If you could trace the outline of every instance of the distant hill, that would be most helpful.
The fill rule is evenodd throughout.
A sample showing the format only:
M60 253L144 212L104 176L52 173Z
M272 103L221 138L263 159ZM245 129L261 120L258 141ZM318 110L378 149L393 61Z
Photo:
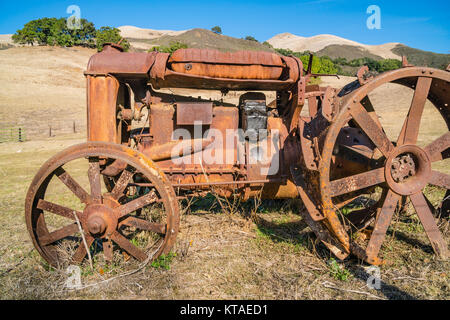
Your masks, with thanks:
M378 61L384 59L394 59L401 60L401 56L406 56L410 64L420 66L425 66L443 69L450 63L450 54L440 54L412 48L400 43L388 43L380 45L367 45L332 35L321 35L310 37L304 37L298 36L288 33L282 33L273 37L267 41L275 48L289 49L295 52L303 52L308 51L316 53L319 56L327 56L333 59L344 58L348 61L355 59L366 58L370 58ZM344 69L348 73L353 73L355 68L346 66Z
M132 26L122 26L118 28L121 34L121 35L129 41L134 51L145 51L151 48L153 45L148 43L148 40L155 39L159 38L165 35L175 36L183 33L188 30L177 31L169 30L157 30L140 28Z
M316 55L321 56L327 56L333 59L341 58L345 58L350 61L350 60L362 58L370 58L376 60L380 60L384 58L374 54L362 47L353 46L349 45L343 45L333 44L326 47L316 52L315 51Z
M359 43L332 35L323 34L311 37L305 37L299 36L289 33L281 33L267 40L270 44L276 48L289 49L295 52L311 51L314 52L318 51L329 45L333 44L346 45L356 46L360 45Z
M392 52L398 56L406 56L409 63L413 65L431 67L440 69L444 69L450 64L450 54L440 54L428 51L425 51L409 47L402 44L398 44L392 48ZM349 61L354 59L363 58L370 58L378 61L383 57L373 54L364 48L345 45L330 45L316 52L317 56L328 56L333 59L340 58L345 58Z
M355 59L368 58L378 61L385 59L395 59L400 60L403 55L407 57L410 64L444 69L450 62L450 54L440 54L412 48L400 43L389 43L378 45L367 45L333 35L323 34L310 37L304 37L288 33L278 34L266 41L273 47L255 41L247 40L216 34L209 30L199 28L188 30L157 30L141 28L133 26L120 26L121 35L129 41L133 51L146 51L156 46L169 46L173 43L180 42L192 48L201 48L216 49L222 51L235 51L246 50L275 52L274 48L288 49L297 52L312 52L319 56L327 56L333 59L344 58L350 61ZM17 45L12 43L11 35L0 35L0 49L7 49ZM344 66L345 71L349 74L353 72L354 67Z
M12 34L2 34L4 35L0 35L0 50L4 49L8 49L9 48L14 47L14 45L12 41Z
M395 53L399 55L403 55L407 57L409 63L413 65L422 66L426 66L435 68L444 69L450 64L450 54L442 54L434 53L429 51L425 51L413 48L400 44L391 50Z
M450 54L440 54L428 51L425 51L409 47L402 44L397 44L390 50L399 57L406 56L409 64L429 67L440 69L445 69L450 63ZM358 47L346 45L330 45L314 53L319 56L327 56L333 59L340 58L345 58L349 61L354 59L365 58L370 58L378 61L384 58L374 54L362 47Z
M392 58L393 59L401 59L401 57L391 51L399 43L390 43L379 45L366 45L350 40L333 35L323 34L310 37L303 37L287 33L281 33L266 41L269 43L275 48L289 49L295 52L302 52L307 51L314 52L318 52L325 49L330 46L335 49L340 47L335 46L343 46L341 51L345 50L346 52L342 53L350 54L348 57L340 56L349 59L351 55L357 55L356 53L352 53L349 49L354 48L355 51L366 52L374 56L378 56L384 59Z
M160 37L164 35L177 35L186 32L187 30L176 31L170 30L160 30L146 29L133 26L122 26L118 28L120 31L122 36L126 38L147 39L152 39Z
M192 48L201 48L216 49L222 51L238 51L242 50L259 51L269 51L274 52L273 48L266 46L259 42L235 38L230 36L220 35L204 29L197 28L191 30L185 31L175 34L168 32L165 33L161 36L149 39L150 38L141 38L127 37L125 36L135 50L140 51L150 49L155 46L170 46L171 43L177 42L181 42Z

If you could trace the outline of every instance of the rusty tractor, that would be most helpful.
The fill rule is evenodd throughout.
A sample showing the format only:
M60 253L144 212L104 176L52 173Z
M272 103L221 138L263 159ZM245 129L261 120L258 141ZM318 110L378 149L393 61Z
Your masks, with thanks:
M105 261L112 261L116 251L140 261L150 261L170 251L175 242L180 222L179 199L203 196L212 190L223 197L278 199L300 198L307 209L299 213L321 242L340 260L352 255L374 265L384 263L379 253L394 213L408 203L412 204L436 255L444 259L448 257L448 246L437 224L448 218L450 207L450 176L442 165L436 169L435 164L450 157L450 71L404 65L403 68L374 76L364 67L359 70L357 80L339 89L309 84L312 69L304 70L301 59L267 52L246 51L229 53L199 49L180 49L171 54L158 52L124 52L118 44L106 44L101 52L92 56L85 72L87 83L87 142L70 147L48 160L36 174L26 195L25 214L27 227L36 249L49 264L56 266L66 260L81 263L91 251L103 253ZM395 84L412 89L414 93L406 118L397 120L400 133L396 139L389 138L369 97L370 93L384 84ZM425 145L418 143L419 126L426 101L430 102L446 125L444 133ZM224 96L232 92L239 100L233 103L173 93L174 88L185 90L217 90ZM433 205L423 193L428 184L439 189L440 200ZM274 102L267 102L266 92L274 92ZM345 209L359 201L366 204Z

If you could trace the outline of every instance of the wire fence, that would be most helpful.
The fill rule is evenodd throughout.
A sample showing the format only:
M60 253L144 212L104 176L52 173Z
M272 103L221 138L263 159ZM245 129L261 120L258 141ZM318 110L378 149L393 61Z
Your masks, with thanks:
M22 142L32 140L55 137L68 134L81 133L86 131L86 123L74 121L53 121L55 122L47 123L37 122L23 123L19 125L15 125L10 123L0 123L0 143L9 142Z
M26 132L25 128L19 127L11 127L9 128L0 128L0 143L7 142L21 142L26 141Z

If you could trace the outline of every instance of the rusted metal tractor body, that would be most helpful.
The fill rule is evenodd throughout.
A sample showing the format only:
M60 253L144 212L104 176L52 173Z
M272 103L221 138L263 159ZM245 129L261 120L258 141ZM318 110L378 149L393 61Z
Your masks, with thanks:
M426 98L432 102L450 128L449 88L450 72L427 68L407 67L372 78L364 67L358 73L358 79L341 89L308 84L312 70L304 71L301 59L264 52L222 53L214 50L180 49L171 55L159 52L125 53L117 45L106 45L103 51L91 57L86 73L87 85L88 145L82 147L92 151L102 143L120 145L125 153L137 152L153 164L165 185L179 198L203 195L213 190L222 196L238 195L244 200L254 197L273 199L301 198L307 210L300 213L319 239L339 258L343 259L351 253L372 264L380 264L378 253L395 209L405 197L410 197L436 253L445 258L448 254L447 244L439 232L430 209L424 209L427 200L422 197L422 189L429 183L449 190L449 176L431 170L431 162L447 159L450 140L448 132L425 148L416 147L418 125ZM388 140L368 97L369 92L388 81L416 89L407 119L397 142ZM129 184L143 188L157 187L150 172L144 182L134 178L125 170L134 160L114 154L109 160L104 151L96 168L103 177L109 192L115 196L108 209L122 212L113 224L117 226L125 213L153 202L145 195L129 204L121 202L120 197ZM166 93L169 88L205 90L220 90L224 96L230 92L241 92L238 104ZM370 207L355 211L345 219L338 209L376 186L382 187L382 197ZM79 215L86 221L86 229L92 228L93 215L106 216L101 209L92 208L92 202L79 196L89 209ZM351 228L372 230L367 246L358 243L351 238ZM169 250L177 233L179 217L170 221L172 237L167 242L171 243L160 253ZM132 251L114 231L106 239L111 239L128 252ZM56 213L54 207L41 201L36 210L36 216L47 210ZM163 230L167 234L168 225L143 225L146 230ZM27 201L36 203L36 189L31 185ZM276 100L268 102L265 92L276 92ZM181 130L191 137L182 139L175 134ZM29 217L29 228L37 239L35 228ZM446 201L440 208L448 215L449 206ZM308 116L301 112L307 100ZM72 190L73 184L57 175ZM45 230L41 232L46 240L51 235ZM143 261L142 253L130 254ZM142 221L133 220L129 225L139 225ZM108 200L109 194L97 197ZM27 213L34 211L30 203Z
M212 186L225 197L237 192L247 199L262 191L263 198L297 198L298 193L290 177L289 166L299 160L300 150L289 134L296 125L305 96L305 80L302 76L302 64L299 59L263 52L243 52L226 54L215 51L193 49L179 50L171 56L165 53L121 53L111 47L91 58L86 74L88 79L88 140L93 141L103 141L130 145L133 139L136 143L138 150L150 157L170 178L174 187L194 191L209 191ZM281 155L272 155L280 158L280 169L271 174L264 173L271 163L249 163L249 140L243 144L244 150L237 148L238 141L229 144L208 141L208 132L218 131L224 139L239 129L252 129L243 127L243 107L245 103L254 105L262 111L255 117L257 128L268 132L265 141L273 141L271 133L275 128L279 134L276 146L268 146L280 150ZM242 94L239 105L157 92L153 89L180 88L218 90L226 93L230 90L259 92ZM178 129L185 129L192 134L192 141L185 141L187 145L192 145L190 154L183 153L190 160L180 159L181 164L175 164L171 156L174 147L173 132ZM131 130L132 110L141 109L143 105L149 107L149 127L144 130ZM276 91L279 98L276 106L268 106L263 90ZM195 157L209 149L212 154L218 154L213 164Z

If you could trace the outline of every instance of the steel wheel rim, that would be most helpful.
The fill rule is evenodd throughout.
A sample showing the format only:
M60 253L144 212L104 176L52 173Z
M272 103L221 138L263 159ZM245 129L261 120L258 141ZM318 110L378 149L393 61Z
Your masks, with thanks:
M48 160L40 169L34 178L27 193L25 205L25 216L27 227L35 247L43 258L51 265L56 267L59 263L58 259L52 253L53 249L47 244L45 248L39 238L44 234L49 232L45 225L41 224L45 222L41 208L37 208L37 201L44 198L49 181L54 177L54 172L65 164L82 157L96 157L101 156L118 159L126 162L135 168L153 183L161 198L166 212L166 226L167 231L164 235L163 240L159 248L151 258L153 259L164 253L168 253L175 242L179 227L179 209L174 190L163 172L156 167L153 162L137 151L117 144L98 142L89 142L67 148ZM144 260L142 255L140 260Z
M321 161L319 166L320 176L321 198L322 200L324 213L328 220L332 219L332 223L327 223L328 227L332 229L340 241L349 249L353 245L348 235L342 235L343 228L340 222L336 218L336 214L333 207L332 194L330 176L330 168L333 149L337 141L339 130L344 127L347 122L354 118L355 109L354 105L358 105L372 91L376 88L388 82L398 83L411 88L410 84L421 79L430 78L430 86L424 99L428 98L439 112L447 124L447 128L450 128L450 109L444 95L444 97L435 95L431 90L435 81L435 87L439 84L448 86L450 79L450 73L426 68L405 68L405 69L389 72L380 76L371 82L360 88L343 98L339 114L327 132L324 141ZM397 204L401 199L398 193L394 192L389 188L387 199L383 199L383 203L391 202ZM373 179L379 179L385 182L385 176L386 168L383 167L378 169L373 169ZM368 249L374 253L369 259L369 262L376 264L381 262L375 256L381 244L377 244ZM424 192L422 188L409 196L413 197L417 207L426 201L415 195ZM442 244L435 252L446 251L442 256L448 256L447 248L442 248ZM429 154L433 144L436 144L436 140L428 145L427 154ZM411 143L408 141L401 141L399 145L405 146ZM447 145L449 132L439 139L445 139ZM392 153L393 147L386 147L386 153ZM386 141L376 141L381 145L387 145ZM434 249L438 246L430 239ZM433 184L428 179L425 185ZM430 162L435 160L432 154ZM449 194L448 186L444 186ZM412 145L416 148L415 141ZM448 185L448 177L445 183ZM423 117L419 116L419 121ZM410 116L408 112L407 118ZM426 81L421 80L422 83Z

